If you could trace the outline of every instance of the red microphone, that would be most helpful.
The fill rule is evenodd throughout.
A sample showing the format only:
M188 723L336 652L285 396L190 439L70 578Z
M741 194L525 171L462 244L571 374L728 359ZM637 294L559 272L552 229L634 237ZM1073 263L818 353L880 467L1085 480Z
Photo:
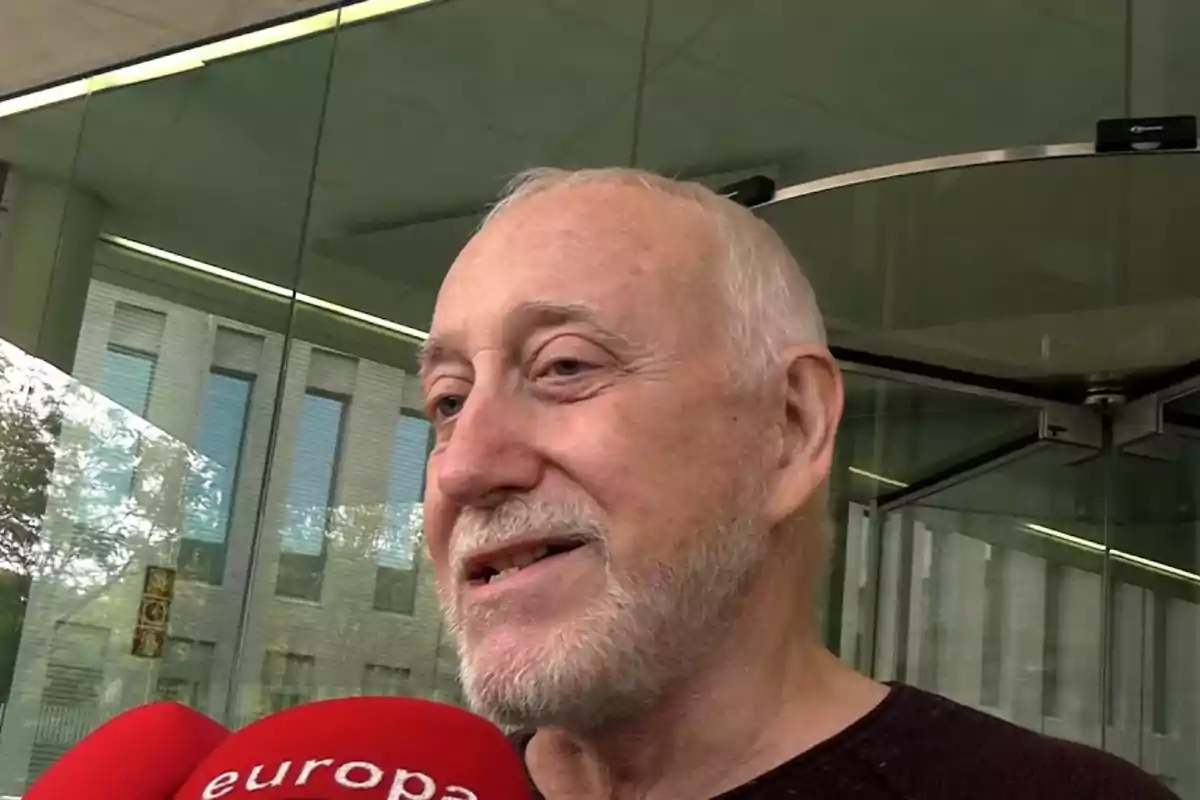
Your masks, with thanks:
M413 698L387 697L355 697L314 702L274 714L238 730L209 756L175 796L176 800L334 800L352 797L356 800L529 800L530 789L520 757L505 735L488 721L457 707Z
M230 734L220 724L187 707L173 702L157 702L128 710L107 721L79 742L56 761L37 779L24 795L24 800L77 800L82 797L119 798L126 800L167 800L182 786L197 767Z

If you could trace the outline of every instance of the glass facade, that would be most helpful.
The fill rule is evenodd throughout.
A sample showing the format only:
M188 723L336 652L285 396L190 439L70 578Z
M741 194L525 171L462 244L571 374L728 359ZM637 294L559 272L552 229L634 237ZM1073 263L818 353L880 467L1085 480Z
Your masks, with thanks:
M180 699L233 726L314 697L403 692L457 701L456 667L421 544L421 486L429 433L420 413L414 357L445 270L505 181L523 167L635 165L722 185L751 174L771 177L781 191L757 211L781 232L811 275L847 378L847 406L833 482L837 540L826 578L821 622L830 647L865 673L924 686L1027 727L1105 747L1159 776L1185 798L1200 800L1200 360L1200 274L1190 263L1200 251L1200 161L1194 151L1098 155L1090 145L1099 118L1195 112L1200 15L1188 0L1093 3L924 4L750 2L357 2L331 6L78 83L45 100L0 99L0 795L15 795L69 746L110 715L155 698ZM138 614L152 567L175 570L167 623Z

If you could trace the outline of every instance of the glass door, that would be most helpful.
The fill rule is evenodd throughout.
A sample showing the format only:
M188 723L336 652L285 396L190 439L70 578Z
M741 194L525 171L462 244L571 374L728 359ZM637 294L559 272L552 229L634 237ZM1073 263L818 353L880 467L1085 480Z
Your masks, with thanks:
M1080 422L1090 415L1101 436L1094 442L1049 438L1045 419L1034 437L1016 427L1011 438L923 476L876 472L870 478L883 487L872 496L844 494L845 569L837 575L842 589L835 645L846 660L879 679L910 683L1035 730L1107 749L1153 773L1184 797L1200 796L1200 773L1194 757L1200 742L1200 538L1197 534L1197 496L1200 489L1200 429L1192 412L1200 406L1190 395L1164 404L1162 394L1118 406L1076 408ZM898 440L921 440L918 451L946 439L967 444L969 437L955 434L954 409L977 408L978 398L941 391L939 420L920 425L896 415L875 430L878 450L887 451ZM903 398L912 390L902 386L894 393Z

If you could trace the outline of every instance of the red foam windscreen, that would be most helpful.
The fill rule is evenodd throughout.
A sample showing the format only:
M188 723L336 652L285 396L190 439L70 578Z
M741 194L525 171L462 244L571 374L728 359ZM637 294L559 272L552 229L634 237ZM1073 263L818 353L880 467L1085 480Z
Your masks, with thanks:
M220 724L187 707L176 703L160 702L134 708L109 720L87 736L51 765L24 794L24 800L77 800L82 797L117 798L124 800L168 800L182 786L197 767L230 734Z
M239 730L210 755L175 796L177 800L296 800L353 797L357 800L528 800L530 792L521 758L501 731L485 719L453 706L413 698L359 697L315 702L269 716Z

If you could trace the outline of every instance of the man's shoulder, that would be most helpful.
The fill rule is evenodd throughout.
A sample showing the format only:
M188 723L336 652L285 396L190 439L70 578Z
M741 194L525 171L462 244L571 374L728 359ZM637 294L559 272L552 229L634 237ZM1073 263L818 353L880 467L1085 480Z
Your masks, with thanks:
M1017 798L1024 800L1061 800L1064 796L1084 800L1179 800L1157 780L1119 757L1086 745L1046 736L937 695L905 685L896 685L880 706L840 734L722 797L743 800L780 796L800 788L826 798L922 798L930 800ZM509 738L522 756L533 731L512 731Z
M873 733L859 740L860 755L867 754L884 769L890 758L893 769L887 769L890 783L938 781L946 798L974 786L973 796L1022 796L1030 798L1064 796L1110 800L1133 798L1140 800L1171 800L1175 796L1154 778L1119 757L1087 745L1047 736L940 696L907 686L896 686L894 706ZM911 784L902 788L913 790L924 788Z

